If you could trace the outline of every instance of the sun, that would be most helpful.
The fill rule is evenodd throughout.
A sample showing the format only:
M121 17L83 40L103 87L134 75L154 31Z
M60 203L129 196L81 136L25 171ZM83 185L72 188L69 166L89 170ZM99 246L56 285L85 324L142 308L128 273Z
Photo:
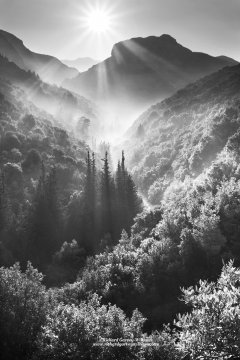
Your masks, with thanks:
M103 33L109 31L111 28L111 17L109 13L105 10L101 9L93 9L87 14L86 19L86 25L88 29L92 32L97 33Z

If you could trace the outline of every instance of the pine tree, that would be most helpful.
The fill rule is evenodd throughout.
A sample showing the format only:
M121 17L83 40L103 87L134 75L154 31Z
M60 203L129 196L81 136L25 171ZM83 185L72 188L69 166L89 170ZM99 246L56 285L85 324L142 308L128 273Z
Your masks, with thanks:
M128 232L130 232L131 225L133 224L133 220L137 213L141 211L141 201L137 194L137 190L135 185L125 166L125 158L124 151L122 151L122 155L121 164L119 161L116 173L117 202L118 210L118 231L120 234L123 228Z
M106 152L103 161L104 162L101 177L101 190L100 188L101 194L101 215L102 235L109 234L110 234L111 238L114 239L114 213L113 215L115 198L114 197L115 193L115 189L114 182L109 169L108 156L108 152Z
M62 230L57 188L56 170L53 168L46 177L44 164L42 164L42 169L35 195L29 216L28 215L27 223L25 227L28 233L27 237L28 239L28 259L32 261L34 265L41 269L48 263L51 261L51 258L55 251L60 247L62 240L61 238Z
M4 229L6 225L7 217L6 210L7 206L5 188L5 182L4 173L3 170L0 174L0 234Z
M128 219L127 230L130 231L130 229L133 224L135 216L142 210L142 203L141 199L138 195L136 186L130 174L127 175L126 185L127 203L128 215Z
M93 254L95 251L97 246L96 243L96 195L97 197L96 188L96 170L95 157L94 152L90 158L90 153L88 150L86 161L86 174L83 192L82 200L83 204L82 208L80 212L80 216L79 223L80 223L78 240L80 245L84 247L88 254Z
M121 164L119 160L116 173L116 181L117 201L117 227L118 227L117 231L120 235L122 229L126 228L126 224L128 215L127 214L126 183L126 178L125 159L123 151L122 154L122 159Z

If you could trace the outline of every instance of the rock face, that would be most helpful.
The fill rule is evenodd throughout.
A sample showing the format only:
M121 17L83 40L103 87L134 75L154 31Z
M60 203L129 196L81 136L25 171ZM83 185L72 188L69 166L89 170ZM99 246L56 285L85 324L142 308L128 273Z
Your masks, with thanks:
M2 30L0 30L0 54L6 56L9 60L13 62L21 68L27 71L29 70L34 72L40 76L45 82L54 83L60 85L65 79L69 79L74 77L78 75L78 71L76 69L68 67L56 58L48 55L44 55L33 52L26 48L21 40L12 34Z
M209 74L226 66L238 64L235 60L224 57L214 57L203 53L193 52L179 44L176 40L169 35L163 35L159 37L152 36L145 38L136 38L120 42L114 45L112 50L111 57L93 67L87 71L70 80L65 81L65 85L70 89L96 100L109 102L109 104L115 104L121 107L127 104L131 107L141 106L141 108L172 94L177 90L205 75Z

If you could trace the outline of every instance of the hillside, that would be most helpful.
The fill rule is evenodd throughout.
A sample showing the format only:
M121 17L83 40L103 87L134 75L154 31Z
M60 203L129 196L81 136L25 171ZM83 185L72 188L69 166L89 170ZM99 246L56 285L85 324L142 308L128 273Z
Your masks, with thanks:
M93 131L96 130L99 125L97 121L97 108L93 103L82 96L73 93L66 89L45 83L35 74L29 71L26 71L18 67L14 62L10 62L7 58L0 55L0 78L5 81L8 81L14 85L23 89L25 97L39 108L43 109L56 118L61 123L70 130L75 131L77 136L82 136L77 130L78 123L82 117L86 117L90 119Z
M81 186L82 180L81 173L85 168L86 144L74 138L63 128L59 124L54 118L43 110L38 108L26 98L23 90L0 80L0 148L1 152L0 163L0 168L5 170L8 185L11 190L12 197L15 201L21 194L21 202L23 194L22 192L24 184L28 188L32 186L31 179L38 179L41 169L41 163L44 162L46 169L56 166L59 178L59 186L64 187L64 193L67 194L70 190L75 189ZM67 181L69 187L65 187ZM75 172L75 179L72 178Z
M193 52L179 44L175 39L168 35L163 35L159 37L152 36L145 38L135 38L115 44L112 50L111 57L93 67L87 71L70 80L65 81L64 85L68 88L97 101L104 102L108 106L115 109L115 113L121 115L125 114L127 116L140 111L151 104L173 94L177 90L201 77L226 66L237 64L234 60L222 57L214 57L207 54L197 52Z
M215 160L226 144L229 138L238 131L240 124L240 103L239 99L240 89L240 65L232 67L227 67L192 84L179 91L169 98L149 108L143 115L139 117L127 133L128 139L123 146L126 150L127 155L131 157L129 165L141 190L152 203L158 204L169 184L174 180L182 180L187 176L196 177Z
M34 72L40 76L43 80L43 81L60 85L65 79L69 79L77 76L78 72L76 69L69 67L64 64L56 58L52 56L35 53L25 47L22 40L21 40L12 34L7 32L3 30L0 30L0 54L6 56L9 60L14 62L19 67L27 71L29 70Z

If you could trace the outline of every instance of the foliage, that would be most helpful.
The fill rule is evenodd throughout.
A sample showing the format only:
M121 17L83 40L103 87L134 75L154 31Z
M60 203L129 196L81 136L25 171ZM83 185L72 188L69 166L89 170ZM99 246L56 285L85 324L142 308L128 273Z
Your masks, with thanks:
M134 180L142 193L146 196L151 203L158 205L162 199L167 188L173 181L178 180L182 181L188 176L194 178L200 174L216 159L227 143L230 150L239 149L239 127L240 123L239 106L240 80L239 82L240 66L226 68L202 79L177 92L166 100L152 106L136 120L129 130L129 140L124 143L124 147L129 160L129 168L133 175ZM144 137L140 136L142 129L144 129Z
M36 338L46 320L46 316L51 306L51 301L42 283L43 275L34 269L29 262L25 273L21 272L19 264L15 264L12 268L0 268L0 344L1 354L4 359L17 359L30 358L37 347L36 342Z
M240 277L240 270L233 267L233 263L231 262L224 266L221 275L216 283L204 281L200 281L199 285L183 290L183 298L184 302L191 306L192 309L190 313L179 316L176 324L180 329L178 347L184 353L189 354L191 359L224 359L239 358L240 354L240 346L239 342L240 336L240 307L239 309L240 297L239 285Z

